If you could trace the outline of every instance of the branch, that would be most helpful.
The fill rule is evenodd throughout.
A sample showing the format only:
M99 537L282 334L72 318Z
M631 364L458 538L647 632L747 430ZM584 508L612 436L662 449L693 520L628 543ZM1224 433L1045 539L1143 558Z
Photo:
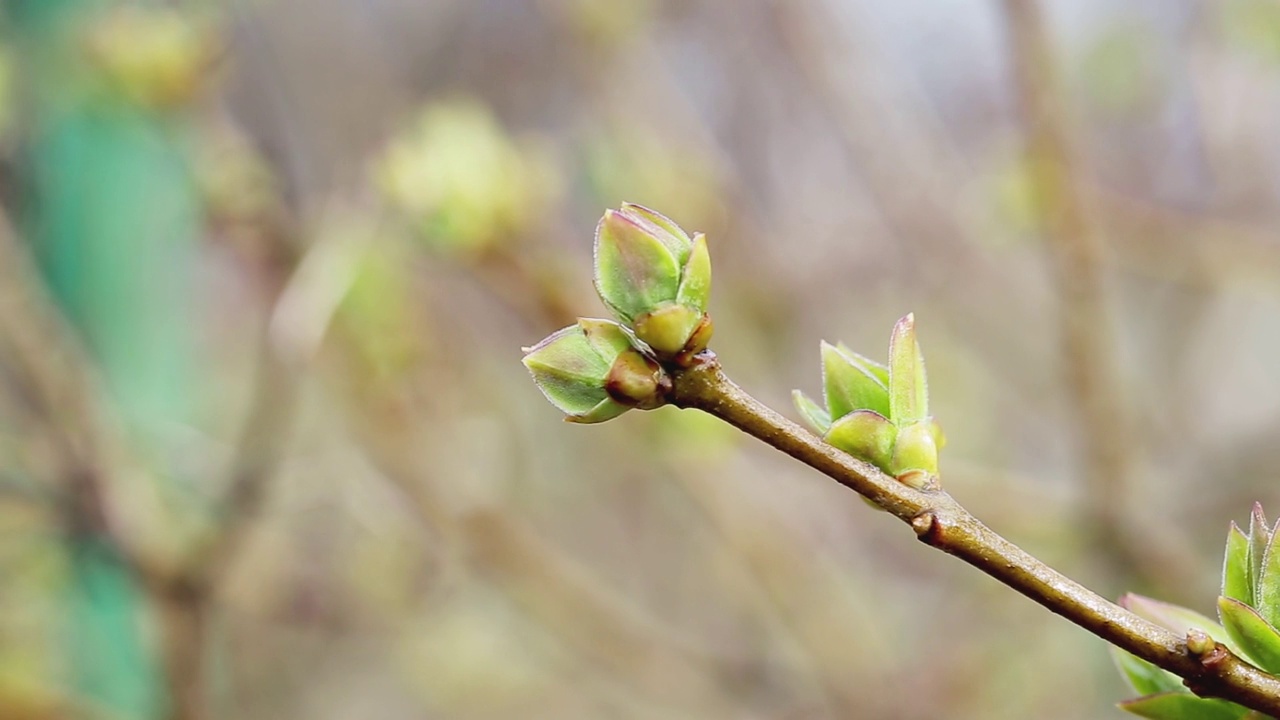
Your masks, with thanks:
M923 542L955 556L1097 636L1183 678L1192 690L1202 696L1223 698L1271 715L1280 716L1280 680L1250 665L1219 644L1201 656L1188 651L1184 637L1141 618L1052 569L981 523L952 497L942 490L915 490L889 477L873 466L832 447L751 397L725 376L713 354L704 353L691 368L673 371L674 386L668 400L675 406L705 411L825 474L911 525Z

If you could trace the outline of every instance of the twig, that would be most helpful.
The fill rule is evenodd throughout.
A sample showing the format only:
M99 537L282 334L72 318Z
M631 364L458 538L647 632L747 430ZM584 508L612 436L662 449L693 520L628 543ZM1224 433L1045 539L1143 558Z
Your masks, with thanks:
M678 407L703 410L825 474L911 525L923 542L955 556L1097 636L1183 678L1198 695L1223 698L1272 715L1280 715L1280 680L1250 665L1219 644L1209 653L1198 657L1188 652L1184 638L1137 616L1055 571L984 525L943 490L919 491L906 486L869 465L832 447L751 397L725 376L713 355L705 354L693 367L673 372L674 388L668 400Z

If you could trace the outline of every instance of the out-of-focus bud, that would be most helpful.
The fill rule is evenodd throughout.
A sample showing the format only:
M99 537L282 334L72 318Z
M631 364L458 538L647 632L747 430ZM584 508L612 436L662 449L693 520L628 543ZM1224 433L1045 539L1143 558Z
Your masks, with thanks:
M142 106L154 108L170 108L186 104L206 85L218 46L217 32L209 23L172 9L146 8L126 4L113 10L91 28L84 41L85 52L91 64L121 93Z
M558 331L531 348L526 348L523 361L546 398L566 415L566 421L596 424L613 418L632 408L651 409L663 405L672 381L657 363L634 349L625 330L615 323L606 320L580 319L578 323Z
M660 359L684 364L707 346L714 329L706 312L711 280L711 265L705 237L699 234L691 239L679 226L661 214L637 205L623 204L619 211L608 210L598 224L595 245L595 284L601 299L619 319L633 328L637 338L649 346Z
M941 428L928 414L927 381L923 358L916 340L913 315L908 315L896 323L890 342L890 364L886 366L858 354L843 344L821 343L825 409L799 391L794 391L793 398L801 414L827 442L859 458L872 463L911 487L922 488L936 485L938 470L938 452L946 443Z

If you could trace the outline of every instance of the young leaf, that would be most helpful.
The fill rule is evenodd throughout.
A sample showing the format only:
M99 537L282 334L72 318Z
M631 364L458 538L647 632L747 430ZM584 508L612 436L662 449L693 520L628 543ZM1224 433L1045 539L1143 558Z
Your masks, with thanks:
M1166 692L1185 691L1181 679L1171 673L1114 646L1110 646L1111 655L1116 665L1136 692L1142 695L1148 695Z
M1280 633L1252 608L1239 601L1225 597L1219 597L1219 613L1227 633L1243 653L1259 667L1273 674L1280 673Z
M1249 551L1249 538L1233 521L1230 525L1224 561L1222 588L1221 595L1236 600L1247 603L1252 602L1254 594L1250 576Z
M896 424L902 426L920 421L928 416L928 390L924 361L916 337L913 314L908 314L895 325L890 341L889 384L890 419Z
M1249 545L1250 586L1253 590L1253 597L1246 603L1255 607L1258 599L1259 582L1267 548L1270 544L1272 534L1260 503L1255 503L1250 520Z
M1209 618L1193 610L1129 592L1120 599L1119 604L1139 616L1181 634L1192 628L1202 631L1220 642L1225 640L1226 634L1223 627Z
M1165 692L1120 703L1118 707L1130 713L1154 720L1240 720L1243 715L1248 712L1246 708L1223 700L1201 698L1186 692Z
M824 397L832 419L836 420L856 410L870 410L884 417L890 417L889 389L879 380L871 369L824 341L820 344L823 365Z
M813 400L799 390L794 390L792 395L794 404L803 418L818 435L825 435L831 426L831 418L827 411L821 407Z

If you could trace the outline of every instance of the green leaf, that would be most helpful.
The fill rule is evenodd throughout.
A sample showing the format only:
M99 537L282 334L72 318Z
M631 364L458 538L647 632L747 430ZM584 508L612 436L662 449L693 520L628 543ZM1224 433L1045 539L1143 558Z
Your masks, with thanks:
M1260 579L1267 548L1270 544L1272 532L1268 526L1261 503L1255 503L1250 520L1249 544L1250 586L1253 590L1253 597L1246 603L1252 606L1256 606L1258 600Z
M623 320L628 322L664 303L674 301L678 291L680 268L675 255L653 232L653 226L625 213L607 210L597 227L595 246L595 284L602 301Z
M913 314L908 314L895 324L890 343L889 381L890 411L889 416L896 425L903 426L921 421L929 416L927 379L923 357L916 337Z
M1187 630L1193 628L1204 632L1214 639L1220 642L1224 641L1227 634L1223 627L1209 618L1193 610L1129 592L1120 599L1119 604L1139 616L1169 629L1181 635L1185 634Z
M1218 601L1220 618L1228 634L1241 651L1259 667L1273 674L1280 673L1280 633L1252 608L1237 600L1221 596Z
M1239 720L1249 711L1245 708L1223 700L1201 698L1186 692L1165 692L1120 703L1118 707L1130 713L1154 720Z
M802 417L818 435L825 435L830 428L832 423L831 418L827 411L806 395L799 390L793 390L792 396L794 405Z
M855 410L870 410L887 418L889 414L889 392L887 387L876 375L873 368L868 367L860 361L860 356L847 355L835 346L823 341L820 347L823 365L824 397L833 421Z
M678 302L704 313L708 307L711 282L711 262L705 236L700 233L694 237L692 250L683 268L677 296Z
M838 419L832 424L824 439L831 445L860 459L870 462L887 471L892 457L897 430L887 418L871 410L857 410Z
M1111 655L1117 667L1127 679L1134 690L1141 695L1148 695L1166 692L1185 691L1181 679L1177 676L1131 654L1114 646L1110 646Z
M1233 521L1230 525L1223 567L1222 596L1248 603L1252 601L1254 594L1250 576L1249 548L1250 544L1249 538Z

